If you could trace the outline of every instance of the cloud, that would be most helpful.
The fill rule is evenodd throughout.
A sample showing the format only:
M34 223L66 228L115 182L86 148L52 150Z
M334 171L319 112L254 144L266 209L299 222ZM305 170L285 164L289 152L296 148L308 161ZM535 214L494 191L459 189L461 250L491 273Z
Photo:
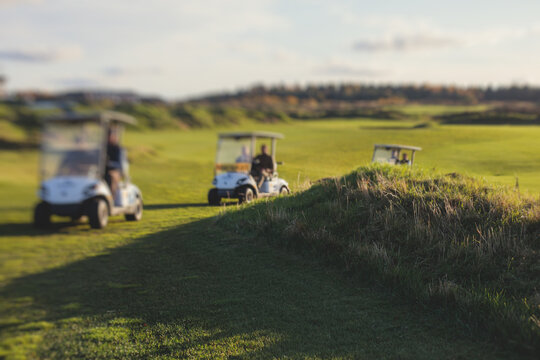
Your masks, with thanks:
M106 77L111 78L115 78L133 76L160 75L163 72L161 68L157 67L132 68L116 66L111 66L103 69L102 74Z
M450 48L470 48L490 46L496 46L514 41L528 38L533 39L540 35L540 22L534 22L511 27L498 25L494 26L466 30L454 28L444 28L428 19L411 17L395 16L378 16L374 15L363 17L343 11L341 17L348 18L353 17L355 22L361 25L361 31L366 33L373 32L380 35L367 38L362 38L352 44L352 48L359 52L369 53L392 52L408 52L434 50Z
M44 49L46 48L22 49L0 49L0 59L19 62L38 63L45 63L76 59L81 57L82 51L80 47L74 46L69 47L63 47L54 49L52 48Z
M467 46L493 45L497 45L502 43L514 41L526 38L537 38L540 33L540 23L536 22L527 26L511 28L505 27L493 28L483 31L479 31L472 34L468 34L467 39Z
M81 77L72 77L68 78L61 78L54 81L57 85L64 87L73 88L80 88L97 87L103 84L99 81L93 78Z
M366 39L355 42L353 46L353 49L360 52L372 52L395 51L401 52L423 50L437 49L451 47L461 45L462 42L455 38L443 36L419 35L413 35L409 36L397 36L389 38L370 40Z
M388 74L389 72L370 68L360 67L353 65L344 63L336 62L327 62L327 63L314 69L314 72L321 75L344 76L372 77L378 77L383 76Z

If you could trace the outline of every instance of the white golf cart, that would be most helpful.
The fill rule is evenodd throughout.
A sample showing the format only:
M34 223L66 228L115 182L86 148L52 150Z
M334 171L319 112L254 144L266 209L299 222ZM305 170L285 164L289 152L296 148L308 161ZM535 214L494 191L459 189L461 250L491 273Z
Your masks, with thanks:
M372 159L372 163L381 163L395 165L404 165L413 166L416 151L420 151L423 150L419 147L402 145L390 144L374 144L374 150Z
M248 203L257 198L281 195L290 193L288 182L278 177L277 168L278 163L275 159L276 141L285 137L281 134L268 132L236 132L218 134L218 141L215 170L215 176L212 183L215 187L208 192L208 201L210 205L219 205L222 199L237 199L241 203ZM257 172L257 160L252 156L255 152L258 139L271 140L271 156L273 163L273 172L266 177Z
M67 113L63 115L44 119L41 152L41 185L38 195L41 201L36 205L34 213L34 224L38 227L46 227L50 225L52 215L67 216L75 220L87 215L91 228L102 228L106 226L110 215L124 215L127 221L139 221L142 217L143 205L141 191L130 182L126 152L118 147L120 161L116 163L107 162L109 137L114 137L119 145L125 124L136 124L135 119L127 115L113 112L102 112L94 114L85 114ZM111 180L106 171L112 167L119 173L116 195L111 193Z

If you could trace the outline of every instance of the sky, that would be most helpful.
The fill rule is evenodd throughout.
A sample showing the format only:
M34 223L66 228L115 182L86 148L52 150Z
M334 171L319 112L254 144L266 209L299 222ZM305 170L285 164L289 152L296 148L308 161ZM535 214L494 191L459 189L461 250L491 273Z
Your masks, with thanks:
M8 91L31 89L58 91L89 88L133 90L143 94L162 96L169 99L183 99L206 94L241 89L257 84L275 85L280 84L296 85L349 82L377 84L424 83L466 86L495 86L517 84L540 85L540 0L471 0L435 1L431 0L377 1L238 0L0 0L0 73L8 79L6 86Z

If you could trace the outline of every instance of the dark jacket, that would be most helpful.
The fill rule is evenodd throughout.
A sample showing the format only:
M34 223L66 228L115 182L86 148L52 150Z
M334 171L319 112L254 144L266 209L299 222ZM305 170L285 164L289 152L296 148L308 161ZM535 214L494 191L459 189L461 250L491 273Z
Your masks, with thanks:
M273 170L274 168L274 164L273 160L271 156L266 154L259 154L261 155L256 156L254 160L255 170L259 171L262 169L269 169Z
M107 160L106 164L107 170L120 169L121 167L121 154L122 150L120 146L111 144L107 144Z

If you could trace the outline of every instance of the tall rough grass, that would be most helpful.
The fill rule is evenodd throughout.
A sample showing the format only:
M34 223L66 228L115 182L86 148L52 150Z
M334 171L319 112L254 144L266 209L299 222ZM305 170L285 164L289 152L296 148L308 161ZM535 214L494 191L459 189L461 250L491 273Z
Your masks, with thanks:
M424 305L442 308L475 331L486 333L515 347L533 354L540 351L540 199L524 195L510 189L491 186L483 181L455 174L436 174L399 167L370 166L359 169L343 177L321 181L309 189L289 197L260 203L236 212L230 212L218 220L225 226L242 223L241 231L253 231L286 247L321 256L384 286L389 287Z

